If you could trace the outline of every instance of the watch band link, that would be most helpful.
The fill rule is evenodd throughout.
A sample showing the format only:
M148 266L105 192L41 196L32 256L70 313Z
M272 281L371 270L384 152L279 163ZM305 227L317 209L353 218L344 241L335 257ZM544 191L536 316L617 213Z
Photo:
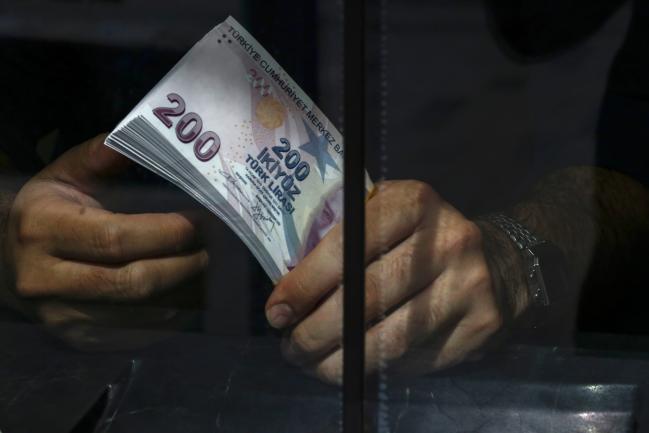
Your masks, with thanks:
M533 248L546 243L546 241L539 238L523 225L514 219L504 214L490 214L483 219L504 231L520 251L526 264L525 274L528 285L528 289L534 305L541 306L548 306L550 302L543 278L541 272L539 257L534 253Z

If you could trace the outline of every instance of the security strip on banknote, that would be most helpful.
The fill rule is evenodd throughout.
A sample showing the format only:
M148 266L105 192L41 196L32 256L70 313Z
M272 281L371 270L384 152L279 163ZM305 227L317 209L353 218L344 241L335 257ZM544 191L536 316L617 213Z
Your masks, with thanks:
M180 187L229 225L250 249L272 280L276 282L294 267L341 220L343 211L342 176L344 149L342 136L335 127L269 54L234 18L230 17L204 36L150 92L117 127L106 140L107 145ZM372 183L366 175L368 192Z

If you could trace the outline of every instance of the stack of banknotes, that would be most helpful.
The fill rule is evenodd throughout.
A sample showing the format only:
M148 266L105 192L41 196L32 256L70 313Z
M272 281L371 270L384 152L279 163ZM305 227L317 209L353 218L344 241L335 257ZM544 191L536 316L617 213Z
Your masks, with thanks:
M294 267L342 219L343 155L343 139L337 129L259 43L234 18L230 17L201 39L127 116L107 138L106 145L177 185L228 224L255 255L271 279L276 282ZM367 176L367 190L372 188Z

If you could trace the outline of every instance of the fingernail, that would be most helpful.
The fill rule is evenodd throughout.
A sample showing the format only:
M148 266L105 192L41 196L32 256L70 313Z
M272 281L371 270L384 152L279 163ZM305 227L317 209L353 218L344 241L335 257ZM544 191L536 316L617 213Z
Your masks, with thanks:
M272 327L279 329L283 328L287 326L292 322L293 318L293 310L289 305L285 304L278 304L268 309L266 313L267 319Z

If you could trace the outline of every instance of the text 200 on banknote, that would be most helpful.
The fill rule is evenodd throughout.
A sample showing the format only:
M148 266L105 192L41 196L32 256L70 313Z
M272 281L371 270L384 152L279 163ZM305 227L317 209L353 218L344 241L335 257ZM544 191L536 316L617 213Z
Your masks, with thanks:
M199 114L192 112L185 114L186 104L183 98L174 92L166 96L170 102L177 105L174 107L158 107L152 110L154 115L169 129L173 126L172 117L182 117L176 125L175 130L177 138L184 143L190 143L194 142L194 155L201 161L205 162L210 160L218 153L221 143L220 137L214 131L202 131L203 127L203 121Z

